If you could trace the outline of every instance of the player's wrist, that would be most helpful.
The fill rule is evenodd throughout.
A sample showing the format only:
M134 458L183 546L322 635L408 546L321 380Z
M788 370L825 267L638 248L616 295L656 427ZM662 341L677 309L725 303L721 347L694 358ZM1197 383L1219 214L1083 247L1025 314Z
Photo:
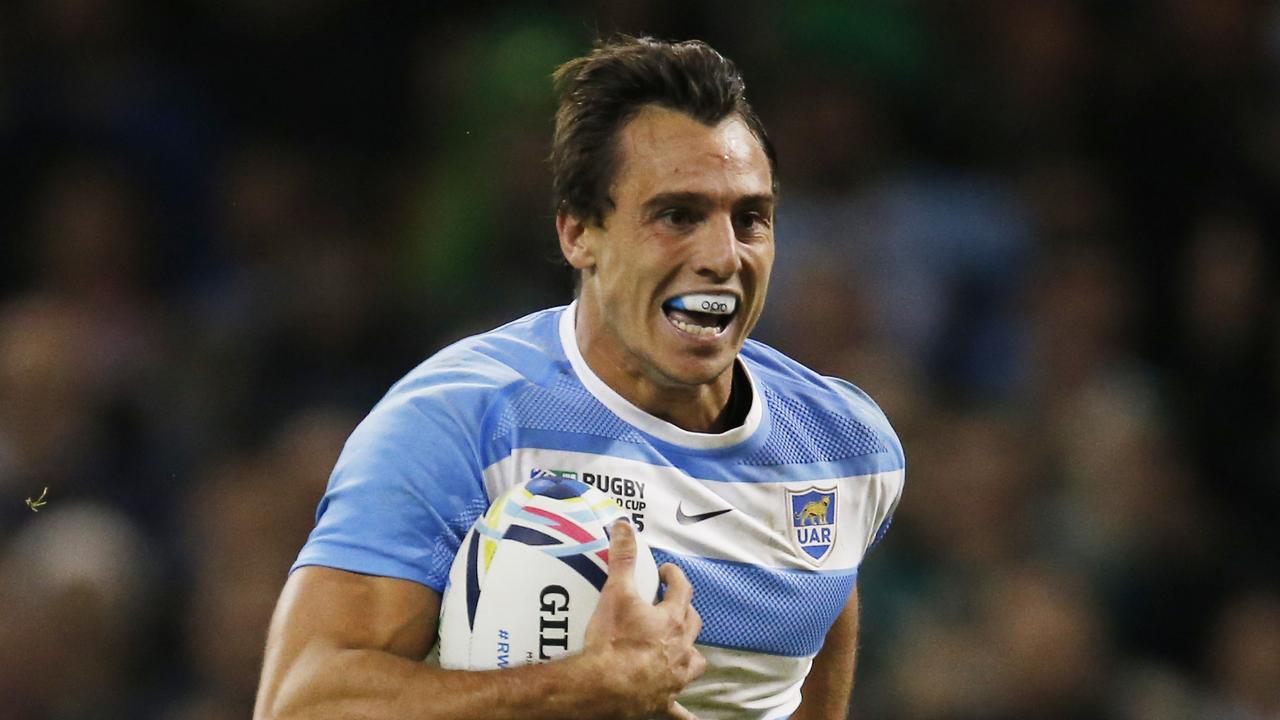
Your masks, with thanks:
M585 688L589 700L582 717L616 720L640 720L654 716L667 704L666 694L656 687L655 678L645 671L645 656L623 640L590 645L582 653L565 659L566 664L571 664L574 676L585 680Z

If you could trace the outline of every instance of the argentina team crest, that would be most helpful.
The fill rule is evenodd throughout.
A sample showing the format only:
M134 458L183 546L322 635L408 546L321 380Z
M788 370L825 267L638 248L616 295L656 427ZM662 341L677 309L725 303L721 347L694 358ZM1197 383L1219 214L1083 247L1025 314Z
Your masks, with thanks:
M806 559L816 564L823 562L828 556L835 544L837 524L837 488L823 489L812 487L801 491L787 490L791 538Z

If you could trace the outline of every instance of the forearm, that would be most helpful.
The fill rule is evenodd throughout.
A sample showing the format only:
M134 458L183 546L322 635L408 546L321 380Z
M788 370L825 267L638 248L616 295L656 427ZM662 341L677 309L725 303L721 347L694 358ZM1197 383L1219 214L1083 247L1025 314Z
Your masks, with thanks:
M438 592L413 582L321 567L302 567L287 581L269 631L254 720L306 719L417 720L558 720L569 717L585 720L641 720L658 715L686 720L692 717L675 703L675 695L702 672L706 663L693 646L702 622L691 604L692 588L677 566L665 565L658 573L668 592L657 605L637 594L632 579L636 548L633 531L623 523L615 525L610 547L611 565L620 572L610 575L586 630L585 649L579 654L552 662L484 672L443 670L420 661L435 640L440 603Z
M846 717L854 680L859 620L859 609L856 587L847 602L845 608L827 634L823 646L815 658L809 674L802 688L802 704L792 716L790 720L841 720Z
M357 718L399 720L475 719L500 720L559 720L566 717L603 720L624 717L632 711L610 685L599 682L601 673L591 667L591 657L578 656L554 662L485 672L445 670L381 651L316 647L304 651L281 682L273 698L263 698L257 713L257 720L303 718L314 720Z

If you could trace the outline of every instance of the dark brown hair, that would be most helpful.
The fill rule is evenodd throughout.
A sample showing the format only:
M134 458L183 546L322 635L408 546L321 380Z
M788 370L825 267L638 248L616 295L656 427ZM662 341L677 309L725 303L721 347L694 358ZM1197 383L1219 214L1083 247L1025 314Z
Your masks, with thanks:
M739 115L762 146L770 164L773 189L777 193L776 154L759 119L744 97L744 81L733 63L702 41L669 42L619 35L598 43L592 52L563 64L552 74L559 100L551 157L555 209L601 226L613 203L608 194L619 162L617 143L618 132L646 105L656 105L683 113L707 125L717 124L734 112Z

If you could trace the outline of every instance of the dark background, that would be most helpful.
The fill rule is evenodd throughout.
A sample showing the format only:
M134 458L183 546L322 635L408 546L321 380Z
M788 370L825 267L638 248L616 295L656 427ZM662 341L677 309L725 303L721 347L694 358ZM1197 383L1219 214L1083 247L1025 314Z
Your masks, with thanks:
M558 263L545 162L553 109L549 72L609 30L706 40L737 62L779 150L782 190L774 287L757 337L828 373L851 379L879 400L906 443L909 479L893 530L862 568L863 640L853 714L886 720L1277 718L1280 714L1280 458L1277 255L1280 207L1280 3L1247 0L834 2L465 3L263 0L30 0L0 4L0 716L18 720L112 718L211 720L249 717L269 614L345 435L394 380L446 342L571 297L569 272ZM48 487L47 505L34 514L23 501Z

